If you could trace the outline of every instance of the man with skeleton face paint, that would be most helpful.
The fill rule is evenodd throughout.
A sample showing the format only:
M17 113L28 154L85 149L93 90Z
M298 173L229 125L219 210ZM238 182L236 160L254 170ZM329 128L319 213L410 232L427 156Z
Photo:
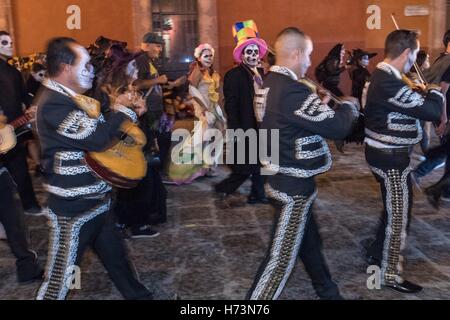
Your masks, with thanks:
M31 97L27 94L21 73L15 68L6 62L13 55L11 35L4 31L0 31L0 107L10 122L24 116L23 106L29 107L32 101ZM21 200L26 213L35 214L41 214L41 208L36 198L28 168L26 144L22 143L18 143L16 147L3 156L3 161L16 183ZM30 109L25 112L31 114Z
M422 290L422 287L403 279L401 275L403 268L403 258L401 254L406 245L406 241L409 225L413 200L411 184L410 153L410 148L422 140L422 129L420 125L420 120L438 122L444 109L444 96L437 85L429 85L423 94L416 93L402 79L402 74L407 73L416 59L420 46L417 33L409 30L396 30L389 34L385 43L385 60L378 64L372 75L368 89L365 111L366 159L374 176L380 185L384 209L375 240L367 250L367 262L372 265L378 265L381 269L381 284L402 293L416 293Z
M228 128L236 130L240 129L245 130L257 130L257 122L253 103L256 91L260 89L262 85L262 77L257 68L259 62L265 55L268 47L265 41L259 37L257 26L253 20L236 23L233 27L233 35L237 44L234 50L233 55L234 59L239 65L227 72L224 78L224 87L225 109L227 116ZM269 202L265 195L264 188L264 182L260 172L260 165L249 163L252 156L248 154L250 149L247 142L245 148L246 151L244 164L237 164L236 158L233 165L231 165L232 172L230 176L215 186L215 191L224 197L227 197L232 194L251 176L252 182L251 193L248 198L248 203L251 204L261 203L268 204ZM245 143L240 140L235 143ZM237 144L234 149L237 150Z
M85 152L102 152L124 134L122 127L126 121L137 122L137 115L130 109L118 104L111 108L117 112L109 114L107 120L100 111L100 102L82 95L91 88L94 75L88 52L72 38L55 38L49 42L47 52L48 78L44 80L42 91L38 98L37 129L41 143L42 157L42 165L48 193L48 216L52 226L50 233L53 249L48 255L46 278L37 295L38 300L64 300L70 291L68 277L75 266L79 266L84 252L88 246L92 246L100 257L115 285L126 299L151 299L152 295L136 278L130 265L122 241L114 231L114 226L111 214L111 185L97 176L84 161Z

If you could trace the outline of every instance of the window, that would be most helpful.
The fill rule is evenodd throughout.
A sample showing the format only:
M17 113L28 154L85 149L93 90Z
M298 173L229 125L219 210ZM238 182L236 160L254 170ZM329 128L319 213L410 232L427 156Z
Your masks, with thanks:
M193 60L193 54L198 41L197 8L197 0L152 0L152 11L153 31L161 34L165 42L164 50L161 62L161 71L168 75L169 78L174 79L187 73L190 64Z

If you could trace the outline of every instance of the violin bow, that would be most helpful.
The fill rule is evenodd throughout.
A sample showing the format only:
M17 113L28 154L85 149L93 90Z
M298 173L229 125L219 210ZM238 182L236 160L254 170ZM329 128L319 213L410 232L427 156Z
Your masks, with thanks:
M414 68L415 68L418 75L419 80L423 86L427 84L425 80L425 78L423 74L421 69L420 68L417 64L418 63L414 62ZM395 18L395 14L393 12L391 15L391 18L396 28L396 30L400 30L400 28Z

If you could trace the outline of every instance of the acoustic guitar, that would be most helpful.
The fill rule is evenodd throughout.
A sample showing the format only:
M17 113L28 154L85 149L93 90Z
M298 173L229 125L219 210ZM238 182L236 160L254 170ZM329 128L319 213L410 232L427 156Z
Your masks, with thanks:
M4 154L16 146L18 137L22 137L27 134L31 132L31 121L33 117L29 115L24 115L11 122L6 125L6 117L0 115L0 154Z
M145 135L136 124L130 121L125 121L122 125L120 129L123 133L122 137L113 146L102 152L90 152L85 154L84 161L93 172L101 179L117 187L125 189L130 189L136 187L140 181L144 178L147 172L147 163L142 149L146 143L146 139ZM48 88L56 91L71 98L77 107L86 112L91 119L97 119L101 113L100 102L90 97L79 94L73 94L54 81L48 79L42 83Z
M145 135L140 128L130 121L127 121L122 125L121 130L124 134L118 142L110 148L102 152L91 152L86 154L84 160L93 172L102 179L117 187L124 189L130 189L136 187L147 173L147 163L142 149L146 143L146 139Z
M13 127L4 123L0 123L0 154L4 154L6 153L15 147L17 142L15 132Z

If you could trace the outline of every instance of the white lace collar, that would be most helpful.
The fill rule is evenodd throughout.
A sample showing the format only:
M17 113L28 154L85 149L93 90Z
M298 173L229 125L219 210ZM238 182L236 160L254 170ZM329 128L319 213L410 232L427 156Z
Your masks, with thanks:
M275 65L270 68L270 71L277 73L283 74L290 77L291 78L296 81L298 81L298 77L297 76L292 70L287 67Z
M66 96L74 96L78 94L71 89L65 86L54 80L47 78L45 78L42 83L43 85L49 89L60 93Z
M391 65L385 62L380 62L377 66L377 68L395 76L399 79L403 79L402 78L400 71Z

